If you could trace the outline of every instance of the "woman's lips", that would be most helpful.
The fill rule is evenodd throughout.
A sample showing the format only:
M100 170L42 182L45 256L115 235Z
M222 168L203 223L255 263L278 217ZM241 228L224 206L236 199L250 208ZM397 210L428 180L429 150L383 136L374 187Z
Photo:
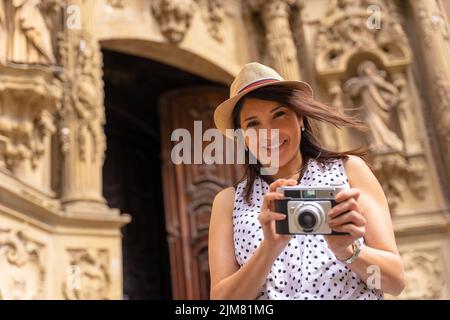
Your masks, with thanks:
M286 146L287 140L288 139L283 139L282 141L274 145L269 145L271 144L262 147L265 149L270 150L271 150L276 148L281 149L285 144Z

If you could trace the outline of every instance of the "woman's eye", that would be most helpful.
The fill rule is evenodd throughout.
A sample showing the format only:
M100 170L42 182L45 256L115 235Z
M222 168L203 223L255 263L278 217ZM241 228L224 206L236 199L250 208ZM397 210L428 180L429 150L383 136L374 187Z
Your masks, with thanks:
M277 118L282 116L286 114L284 111L278 111L277 113L276 111L274 118Z
M256 126L257 124L258 126L258 122L256 121L252 121L247 124L247 128Z

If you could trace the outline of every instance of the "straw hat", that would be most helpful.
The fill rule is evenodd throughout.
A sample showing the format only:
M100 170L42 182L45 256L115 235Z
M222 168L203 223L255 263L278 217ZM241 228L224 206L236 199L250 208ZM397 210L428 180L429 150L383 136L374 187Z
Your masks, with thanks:
M243 97L246 94L256 89L271 85L281 85L301 90L305 92L308 97L313 98L313 90L307 82L291 80L293 81L284 80L276 71L269 67L256 62L251 62L244 66L235 78L230 87L230 97L216 108L214 114L214 121L217 128L226 136L226 129L233 129L232 114L234 108L239 99ZM229 137L233 140L233 135Z

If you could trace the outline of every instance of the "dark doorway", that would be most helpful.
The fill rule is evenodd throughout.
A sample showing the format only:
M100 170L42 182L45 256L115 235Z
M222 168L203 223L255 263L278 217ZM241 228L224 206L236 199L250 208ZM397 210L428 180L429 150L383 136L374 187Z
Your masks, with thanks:
M104 59L105 103L107 148L103 170L103 193L110 207L119 209L124 213L131 214L132 222L122 228L124 299L172 299L172 286L170 276L170 266L162 189L160 124L158 112L158 98L166 91L190 86L210 84L208 81L164 64L150 60L103 49Z

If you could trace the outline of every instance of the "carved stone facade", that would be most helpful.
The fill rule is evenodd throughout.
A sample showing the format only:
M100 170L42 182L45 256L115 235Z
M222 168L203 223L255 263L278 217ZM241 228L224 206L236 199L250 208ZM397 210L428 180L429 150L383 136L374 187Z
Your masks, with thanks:
M0 284L1 284L0 291L3 292L3 299L43 299L44 284L46 276L46 271L44 267L43 261L46 257L44 252L45 248L44 244L31 240L23 230L17 229L0 229L0 245L1 249L0 254L0 266L2 270Z
M110 299L110 293L111 277L109 269L109 255L107 250L97 250L96 252L90 249L68 249L67 253L70 257L69 267L67 270L67 276L66 281L63 285L64 297L71 300L93 300Z
M450 7L441 0L273 0L229 1L207 0L30 0L14 1L0 0L0 270L0 298L9 299L121 299L123 295L121 228L132 220L127 213L109 207L102 191L109 174L103 167L108 146L104 128L106 121L105 111L106 79L121 86L139 86L143 77L166 77L166 74L138 73L138 67L127 73L110 67L105 75L104 50L131 55L185 72L215 84L206 86L180 79L168 88L156 88L159 78L152 82L155 87L142 88L143 93L164 92L158 98L161 133L152 133L160 152L162 179L162 204L170 266L172 298L207 298L209 287L207 244L209 216L214 195L239 177L240 169L233 166L192 165L176 166L170 162L171 131L182 126L193 132L193 120L203 120L203 130L212 127L212 108L227 96L227 87L243 65L250 61L260 61L273 67L288 79L301 79L311 83L318 98L365 121L369 131L363 134L320 125L323 141L331 149L341 150L362 146L369 146L372 167L388 198L397 238L407 271L407 287L400 299L450 299L450 293L450 151L450 52L449 25ZM133 236L126 231L126 248L132 247ZM120 110L124 116L130 118L127 110Z

